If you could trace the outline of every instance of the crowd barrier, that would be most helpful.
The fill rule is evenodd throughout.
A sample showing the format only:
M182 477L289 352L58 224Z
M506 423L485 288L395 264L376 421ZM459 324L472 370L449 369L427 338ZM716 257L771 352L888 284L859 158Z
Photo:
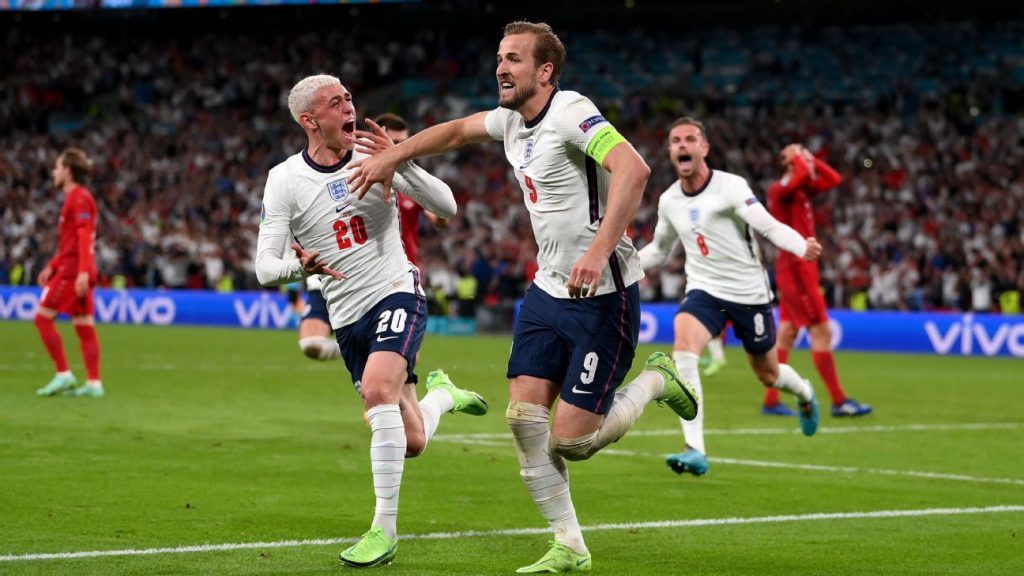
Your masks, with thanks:
M971 314L952 313L856 312L837 310L831 312L834 347L838 350L901 352L944 355L999 356L1024 358L1024 315ZM289 327L293 322L292 308L283 294L275 292L238 292L226 294L204 291L113 290L100 289L96 291L96 318L101 323L169 325L176 324L278 329ZM645 342L672 343L673 319L677 309L676 304L644 304L641 313L640 341ZM41 289L34 287L0 286L0 320L31 320L37 310ZM468 323L451 326L451 322L434 319L435 332L470 334L476 329ZM807 347L806 336L802 334L796 347ZM729 343L738 344L730 332Z

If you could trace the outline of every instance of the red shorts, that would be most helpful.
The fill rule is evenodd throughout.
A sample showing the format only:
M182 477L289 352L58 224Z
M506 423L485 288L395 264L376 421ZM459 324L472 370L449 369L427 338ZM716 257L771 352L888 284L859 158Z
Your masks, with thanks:
M789 322L798 327L811 326L827 322L828 318L827 309L824 298L819 286L819 272L816 262L798 262L793 264L776 268L776 281L780 306L780 322Z
M94 295L91 283L85 296L80 297L74 292L75 276L69 277L52 277L43 290L40 302L40 306L73 316L94 316Z

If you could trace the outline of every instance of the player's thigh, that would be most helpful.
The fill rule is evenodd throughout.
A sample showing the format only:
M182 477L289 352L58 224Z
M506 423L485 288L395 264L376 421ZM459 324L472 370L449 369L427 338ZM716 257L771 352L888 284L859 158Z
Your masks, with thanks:
M80 312L83 307L79 303L80 299L74 291L74 279L69 277L53 277L47 284L42 293L39 307L59 313L72 314L76 312ZM90 289L87 295L91 297L92 293Z
M299 327L299 338L302 339L312 337L328 337L331 332L331 328L329 324L319 319L306 317L301 320Z
M733 324L736 336L742 343L747 353L753 356L764 355L775 347L777 335L775 323L770 304L756 304L752 305L737 303L725 302L726 312Z
M521 402L545 406L550 408L558 397L561 389L561 385L550 380L531 376L520 375L509 380L509 394L511 402Z
M399 384L415 383L418 379L414 371L416 357L425 334L426 318L426 304L423 298L411 293L395 293L385 298L366 313L356 322L338 329L336 334L341 354L352 377L357 390L367 399L367 390L363 389L369 379L374 387L384 386L395 395L399 389L393 387L394 374L401 365L404 376L398 377ZM380 355L371 365L371 359L376 355ZM372 364L374 372L368 371Z
M713 336L722 333L726 325L727 318L718 299L701 290L694 290L686 294L674 318L674 350L683 351L700 354Z
M561 305L534 285L527 290L516 321L506 375L510 380L511 391L536 385L538 381L562 382L565 377L566 369L571 352L570 346L559 334L557 326L557 317L561 310Z
M778 326L777 345L779 348L790 349L793 347L798 331L795 325L790 321L786 319L781 319L780 315L780 321Z
M605 418L605 414L599 414L585 408L578 407L561 399L558 403L552 427L552 433L556 438L567 439L579 438L588 435L599 429Z
M600 296L581 299L565 300L564 308L556 318L559 334L570 346L570 354L561 392L561 401L598 415L606 414L611 407L615 391L623 381L632 366L639 334L639 286L633 285L621 291Z
M365 404L368 408L380 404L395 404L399 403L402 391L406 384L408 361L398 353L390 351L376 351L369 354L361 380L361 389Z

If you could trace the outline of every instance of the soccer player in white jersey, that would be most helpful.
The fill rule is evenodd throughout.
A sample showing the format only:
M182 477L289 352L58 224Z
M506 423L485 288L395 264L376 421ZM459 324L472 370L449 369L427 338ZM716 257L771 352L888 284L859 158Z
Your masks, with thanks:
M351 160L366 156L355 149L357 136L380 137L379 127L373 126L377 135L355 131L356 114L351 95L334 76L318 75L305 78L292 88L288 102L292 116L307 134L308 146L272 169L266 184L255 266L258 279L264 285L278 285L319 273L341 355L363 400L371 433L370 455L376 500L375 517L361 540L341 553L340 560L351 567L368 567L390 562L397 550L397 510L404 458L419 455L437 428L442 413L460 411L477 415L486 413L487 403L477 394L456 388L440 370L428 375L428 393L417 403L414 388L405 384L416 382L415 357L425 332L426 306L417 268L409 263L401 246L397 203L378 193L357 198L349 184ZM397 170L395 187L438 215L452 216L457 208L449 187L408 162ZM296 258L286 257L284 247L291 234Z
M339 345L333 337L327 304L320 290L321 282L317 276L310 276L306 281L307 302L298 328L299 336L298 344L301 351L309 358L317 360L334 360L341 356ZM408 220L415 220L422 212L431 223L442 229L448 222L431 212L422 210L420 206L410 199L399 196L399 208L402 222L403 248L410 261L418 266L418 255L419 251L416 227L409 224ZM382 114L370 123L373 127L379 126L384 134L374 134L357 131L357 135L367 135L360 142L364 151L371 152L391 144L382 136L386 135L395 145L409 138L409 130L405 120L395 114ZM377 141L369 140L372 136Z
M819 419L818 406L812 386L787 364L779 364L775 348L776 332L770 303L772 297L766 272L760 260L759 247L751 231L756 231L781 249L808 260L816 260L822 249L815 238L804 238L794 230L774 219L757 199L745 179L736 175L710 168L705 160L710 148L703 123L693 118L683 117L674 122L669 131L668 153L679 178L661 195L653 241L639 252L644 270L663 265L676 242L681 241L685 251L686 292L674 321L675 338L673 356L679 372L702 396L698 366L700 352L730 319L749 356L750 365L762 384L794 394L798 398L801 429L808 437L816 432ZM705 474L708 469L703 434L703 405L696 418L682 423L688 450L668 457L668 464L678 473Z
M565 48L548 25L514 21L506 26L497 54L498 108L428 128L403 143L360 162L353 180L361 194L376 182L388 183L396 166L412 158L444 152L472 143L500 140L522 189L539 249L536 281L527 291L516 324L507 373L510 383L510 402L505 416L514 435L522 480L554 533L554 545L535 563L516 570L520 573L589 571L592 559L583 539L570 494L565 459L582 460L623 436L651 400L663 401L685 420L696 415L696 398L691 388L679 377L670 358L659 352L651 356L637 379L619 389L635 355L639 324L638 282L643 274L635 248L624 232L634 216L650 173L646 163L584 95L558 89L558 79L565 62ZM557 411L549 433L550 409L557 400Z

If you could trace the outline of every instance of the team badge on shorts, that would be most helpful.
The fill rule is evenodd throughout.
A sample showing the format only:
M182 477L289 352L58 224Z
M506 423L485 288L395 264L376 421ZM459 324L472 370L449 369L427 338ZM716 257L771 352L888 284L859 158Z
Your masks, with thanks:
M342 179L327 183L327 189L332 199L339 202L348 197L350 193L347 181L348 180Z

